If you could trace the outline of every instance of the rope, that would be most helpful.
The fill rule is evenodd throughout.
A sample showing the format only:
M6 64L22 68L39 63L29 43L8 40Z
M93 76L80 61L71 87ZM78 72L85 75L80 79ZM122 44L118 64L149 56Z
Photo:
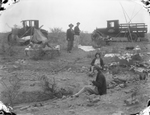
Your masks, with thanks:
M141 8L141 9L130 19L129 24L133 18L134 19L135 16L141 11L142 7Z
M122 8L126 22L127 24L127 20L125 15L125 11L121 3L119 2ZM128 26L128 30L131 38L132 40L131 32ZM133 43L133 40L132 41Z
M7 23L6 24L7 26L12 29Z
M29 29L19 38L21 38L31 29Z
M126 21L127 23L127 19L125 14L124 9L121 3L119 2L123 10L123 13Z
M130 19L128 23L130 23L128 24L132 23L131 20L140 12L142 8L133 16L131 17L133 18L129 18L128 14L125 12L129 19ZM131 39L132 37L130 33ZM137 35L139 34L137 33L136 33ZM134 9L135 11L135 6ZM131 32L131 31L130 30L130 32Z
M136 5L135 3L134 7L131 17L132 19L133 17L133 16L136 6Z

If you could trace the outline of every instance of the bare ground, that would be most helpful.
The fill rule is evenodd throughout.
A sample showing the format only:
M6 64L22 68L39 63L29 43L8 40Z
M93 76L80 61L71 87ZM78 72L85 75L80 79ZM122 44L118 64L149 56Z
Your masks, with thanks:
M45 100L41 101L35 99L35 94L25 98L24 102L29 102L24 104L18 104L14 106L16 112L21 115L79 115L111 115L118 111L122 111L127 114L136 112L140 110L145 107L147 99L148 99L150 94L149 91L150 86L149 85L150 79L146 83L142 83L137 84L132 82L127 85L127 87L123 88L116 87L112 89L108 89L108 94L100 97L100 101L95 103L91 103L89 98L93 98L97 96L91 95L89 96L86 92L79 97L74 99L68 96L63 96L63 98L58 98L50 99L50 97L38 97L40 99L45 98ZM57 85L57 87L67 89L75 93L81 89L85 85L89 84L89 80L94 78L88 77L87 72L88 74L89 65L91 60L95 53L95 51L91 52L85 52L80 49L73 49L72 53L68 53L64 50L61 50L61 54L60 57L56 57L55 59L34 61L29 59L25 57L23 51L21 56L13 58L5 59L2 58L0 64L4 69L0 69L0 76L4 78L7 82L7 78L12 76L12 74L17 74L20 79L22 84L20 90L20 92L28 91L26 92L42 91L41 85L39 79L42 75L46 75L50 79L55 78ZM111 45L107 47L102 48L103 53L112 52L117 52L123 50L124 46L138 45L142 48L142 53L148 52L150 47L147 42L136 43L120 42L118 43L111 43ZM138 91L137 98L139 99L139 103L135 105L129 106L125 106L124 100L129 98L131 95L130 90L135 87L138 87ZM123 72L117 75L119 76L123 76L129 79L135 78L135 75L129 72ZM108 83L112 80L112 75L106 72L104 72L106 79ZM25 62L22 64L15 62L19 59L25 59ZM111 59L104 59L105 64L111 62ZM149 60L149 56L145 55L145 60ZM38 101L40 102L32 102L32 100Z

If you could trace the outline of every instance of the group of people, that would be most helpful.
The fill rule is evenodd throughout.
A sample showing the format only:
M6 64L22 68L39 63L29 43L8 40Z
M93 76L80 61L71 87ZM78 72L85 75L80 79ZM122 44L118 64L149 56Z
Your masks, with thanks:
M78 92L71 97L77 97L84 92L86 92L86 91L90 93L91 94L102 95L107 93L106 79L105 78L104 73L103 75L102 71L104 67L104 63L100 53L96 53L95 56L96 57L92 60L90 70L90 74L95 73L96 73L96 80L91 81L91 84L85 86ZM67 50L68 54L69 52L70 54L73 47L74 45L74 47L78 47L78 46L80 42L80 31L79 27L80 23L78 22L74 29L73 28L74 25L73 24L69 24L69 29L67 29L66 38L67 42L68 41Z
M91 81L91 83L90 84L85 86L78 92L71 97L77 97L84 92L89 92L90 94L101 95L107 94L107 89L106 80L104 74L103 75L102 71L104 68L104 63L100 53L97 52L95 55L95 57L91 62L90 71L91 75L92 73L96 73L96 79ZM70 52L71 52L73 46L74 38L75 40L75 45L76 47L80 44L79 43L80 38L79 40L80 31L79 27L80 23L78 22L76 27L75 27L73 31L72 27L73 29L73 24L69 24L69 28L70 27L67 31L67 36L68 46L67 51ZM14 113L9 111L7 107L1 102L0 103L0 112L8 113L6 114L11 115L17 115ZM33 45L32 43L31 45Z
M69 53L71 53L73 46L75 47L79 47L78 46L80 42L80 29L79 28L80 22L77 22L77 24L73 30L73 26L75 25L71 24L67 25L69 26L69 29L67 29L66 38L67 42L68 40L67 51Z
M80 91L73 95L73 97L77 97L84 92L89 92L91 94L99 95L103 95L107 93L107 89L106 80L104 74L103 75L102 71L104 68L104 63L100 53L96 53L95 56L96 57L92 60L90 69L90 73L96 73L96 80L91 81L91 84L84 86Z

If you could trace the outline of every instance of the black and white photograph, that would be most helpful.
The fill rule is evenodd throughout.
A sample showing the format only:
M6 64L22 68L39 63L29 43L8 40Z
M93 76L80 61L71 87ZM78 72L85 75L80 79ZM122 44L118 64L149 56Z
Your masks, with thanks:
M150 113L150 0L0 0L0 115L149 115Z

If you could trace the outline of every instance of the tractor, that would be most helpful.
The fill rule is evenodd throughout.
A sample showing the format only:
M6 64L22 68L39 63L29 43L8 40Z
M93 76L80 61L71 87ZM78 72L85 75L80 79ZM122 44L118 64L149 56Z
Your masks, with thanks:
M14 45L19 44L19 45L23 43L22 40L23 42L22 38L29 36L32 36L34 33L34 29L36 29L40 30L45 37L48 38L48 31L47 31L43 29L40 28L43 26L43 25L39 27L39 20L23 20L21 21L23 26L22 28L17 28L15 25L13 29L12 27L12 31L9 33L8 38L8 44L10 45ZM25 43L25 45L29 44L29 43L31 39L26 40L24 41Z

